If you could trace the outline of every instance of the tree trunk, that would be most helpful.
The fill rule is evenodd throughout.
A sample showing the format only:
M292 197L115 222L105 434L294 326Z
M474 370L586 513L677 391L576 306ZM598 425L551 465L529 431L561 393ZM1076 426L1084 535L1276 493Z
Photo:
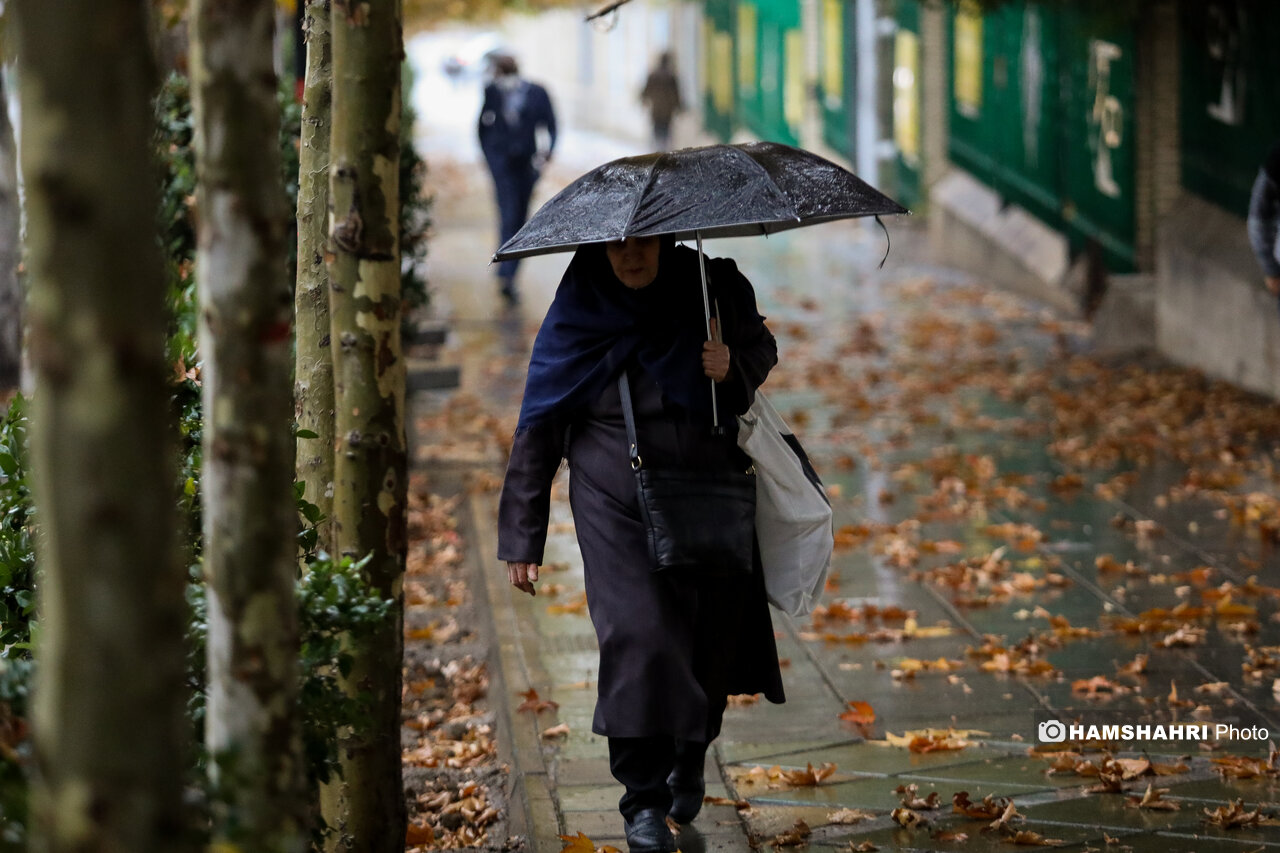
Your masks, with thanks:
M208 698L205 735L219 796L214 821L214 840L264 851L302 851L307 843L306 803L296 702L299 682L297 609L294 588L297 520L293 495L293 441L291 435L291 298L284 257L289 211L281 178L278 133L280 119L273 68L273 0L197 0L194 7L191 65L197 163L198 244L196 270L200 300L200 343L203 360L204 452L203 456L204 568L208 585Z
M184 579L172 541L176 501L164 343L164 274L153 227L158 179L152 155L154 70L149 49L146 6L134 0L18 0L23 165L29 191L30 349L38 387L34 406L33 463L39 522L40 596L39 668L33 708L36 777L31 796L33 851L150 853L185 849L181 798L184 780Z
M405 371L400 338L401 308L398 181L401 37L398 0L332 0L333 94L330 211L330 301L335 379L335 430L334 533L341 556L372 556L365 570L370 583L383 594L400 601L405 552L406 452L404 417ZM337 805L327 801L326 822L342 830L334 849L376 853L399 853L405 844L406 812L401 780L400 709L403 604L377 633L351 642L355 665L346 683L348 692L365 691L372 701L365 726L346 734L340 746L344 777Z
M19 387L21 378L23 296L17 272L20 255L20 210L18 194L15 141L7 107L8 94L3 85L3 75L0 73L0 396Z
M329 26L329 0L308 0L306 7L307 56L302 122L297 220L298 226L297 281L295 294L296 350L294 396L299 430L314 433L314 438L298 437L296 478L304 484L304 498L318 507L326 520L319 524L319 547L332 554L332 509L334 424L334 392L327 267L325 262L329 184L330 116L332 71Z

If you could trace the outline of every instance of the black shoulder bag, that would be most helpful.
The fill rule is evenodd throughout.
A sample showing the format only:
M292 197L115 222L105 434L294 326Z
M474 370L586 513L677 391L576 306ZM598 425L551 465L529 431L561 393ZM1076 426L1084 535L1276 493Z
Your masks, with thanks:
M653 571L676 569L751 573L753 564L756 492L756 479L753 467L744 472L690 471L651 469L643 462L637 443L634 414L628 379L625 369L619 379L619 389L628 438L630 463L635 474L640 509L647 533Z

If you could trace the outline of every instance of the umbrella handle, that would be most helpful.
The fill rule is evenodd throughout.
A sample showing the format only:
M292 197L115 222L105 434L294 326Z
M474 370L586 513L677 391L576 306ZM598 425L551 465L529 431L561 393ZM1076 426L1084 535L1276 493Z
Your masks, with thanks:
M704 306L704 317L707 339L712 340L710 321L710 305L704 256L703 252L701 232L696 230L695 234L700 272L702 294ZM713 421L713 432L717 434L722 432L719 421L716 391L716 380L711 377L711 398Z

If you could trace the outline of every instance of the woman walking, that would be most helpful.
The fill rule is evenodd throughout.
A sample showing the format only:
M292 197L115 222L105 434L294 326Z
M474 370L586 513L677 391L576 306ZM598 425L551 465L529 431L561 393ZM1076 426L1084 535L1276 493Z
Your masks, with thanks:
M534 345L522 408L499 506L499 558L507 563L510 583L533 595L546 539L551 485L562 457L569 459L571 504L583 560L588 603L601 654L593 732L608 738L611 772L626 789L619 804L631 853L668 853L677 847L664 818L687 824L700 812L704 791L703 767L708 746L719 733L728 695L759 692L775 704L785 700L758 556L750 574L721 572L712 567L654 572L630 458L620 376L626 375L636 437L648 466L697 472L742 472L751 462L735 445L736 415L746 411L777 358L776 343L757 310L753 290L730 259L707 261L711 297L717 306L715 341L706 341L697 253L666 238L650 237L581 246L573 257ZM724 433L713 433L709 377L714 380Z

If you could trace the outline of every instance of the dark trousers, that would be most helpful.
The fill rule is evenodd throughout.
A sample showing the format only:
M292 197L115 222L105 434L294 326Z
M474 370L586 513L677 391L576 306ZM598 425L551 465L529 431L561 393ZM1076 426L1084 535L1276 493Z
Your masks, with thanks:
M653 121L653 142L655 150L663 152L670 150L671 144L671 120L661 121L655 118Z
M490 159L488 163L494 183L499 216L499 246L506 243L526 222L533 189L540 174L529 160L504 160ZM497 273L500 278L510 281L515 276L519 260L501 261Z
M674 770L686 778L693 775L701 778L709 744L719 734L726 700L722 696L718 702L711 701L706 741L679 740L668 736L637 737L633 738L608 737L611 775L627 789L619 801L619 810L626 821L631 821L640 810L657 807L665 815L671 808L672 800L668 779Z

